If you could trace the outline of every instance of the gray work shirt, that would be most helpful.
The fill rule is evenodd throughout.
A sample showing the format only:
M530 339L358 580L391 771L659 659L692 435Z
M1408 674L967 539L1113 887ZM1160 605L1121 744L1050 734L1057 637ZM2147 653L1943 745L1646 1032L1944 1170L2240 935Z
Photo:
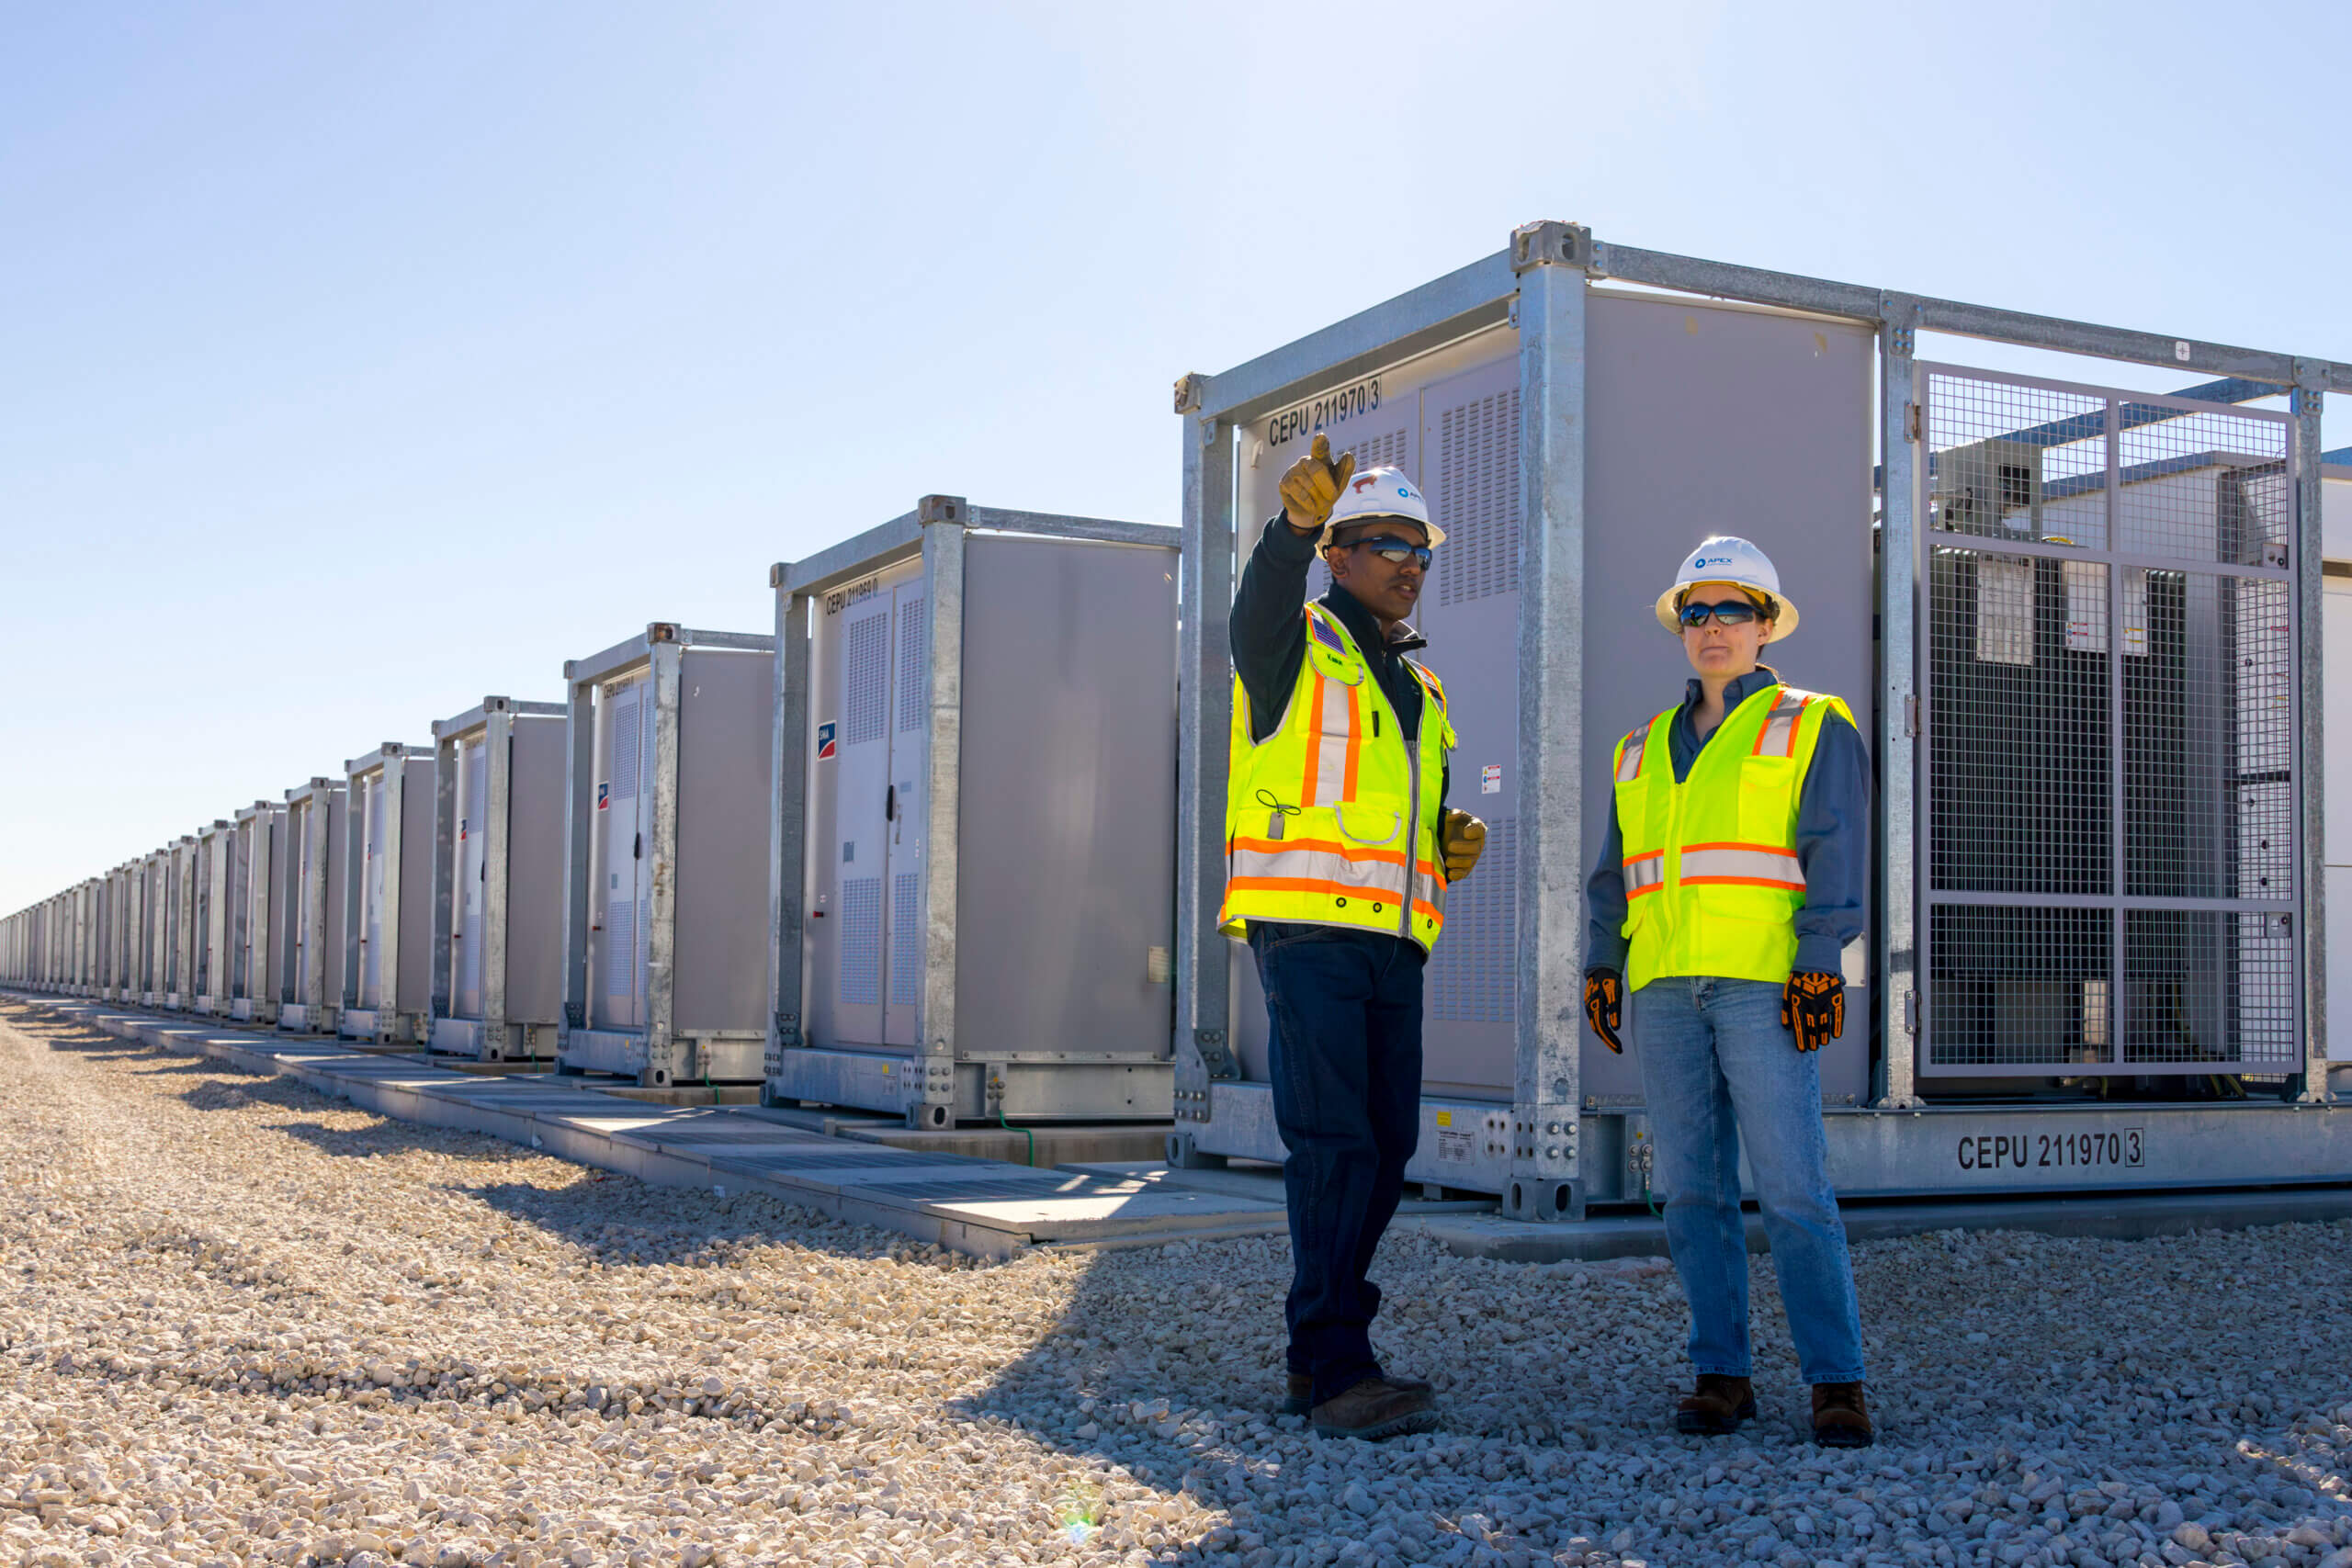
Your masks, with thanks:
M1805 902L1793 919L1798 939L1793 970L1841 974L1841 950L1863 933L1869 823L1869 757L1853 724L1833 711L1825 722L1800 795L1795 850L1806 879ZM1585 965L1623 969L1629 944L1622 931L1626 914L1622 830L1612 808L1587 888L1589 922ZM1713 733L1699 736L1693 716L1702 694L1702 682L1693 677L1669 728L1671 761L1678 784L1683 781ZM1776 671L1761 666L1730 683L1724 694L1726 715L1757 692L1780 682Z

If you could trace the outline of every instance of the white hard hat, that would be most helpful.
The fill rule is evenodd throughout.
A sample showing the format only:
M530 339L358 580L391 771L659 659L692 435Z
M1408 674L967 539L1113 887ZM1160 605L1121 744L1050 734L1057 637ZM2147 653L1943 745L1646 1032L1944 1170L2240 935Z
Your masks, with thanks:
M1800 621L1797 609L1781 592L1779 575L1771 560L1750 541L1733 536L1713 536L1702 542L1680 564L1674 585L1658 597L1655 610L1659 623L1668 630L1679 632L1679 601L1692 585L1708 582L1731 583L1764 596L1774 609L1774 621L1766 641L1778 641L1792 634Z
M1394 518L1413 523L1425 529L1429 547L1442 545L1446 535L1431 522L1429 506L1419 490L1399 468L1383 465L1357 472L1349 480L1336 502L1317 547L1329 545L1339 528L1383 518Z

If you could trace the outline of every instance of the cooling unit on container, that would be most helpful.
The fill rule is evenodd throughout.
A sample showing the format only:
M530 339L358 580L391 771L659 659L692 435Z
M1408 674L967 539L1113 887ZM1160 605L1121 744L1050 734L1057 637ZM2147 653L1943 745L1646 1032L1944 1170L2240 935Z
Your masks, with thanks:
M910 513L804 561L775 567L780 671L775 806L775 993L765 1083L772 1102L819 1102L906 1113L914 1125L940 1127L962 1118L1165 1118L1170 1104L1167 982L1173 871L1175 585L1181 535L1163 526L970 507L960 497L928 496Z
M345 762L346 784L345 980L337 1032L343 1038L422 1044L431 1033L435 747L385 741L376 750Z
M278 895L279 871L285 856L287 808L274 802L258 801L234 814L238 886L235 891L235 929L231 941L233 968L230 996L230 1017L270 1026L277 1018L280 959L285 944L285 906Z
M2316 875L2305 739L2319 733L2315 645L2297 630L2316 610L2318 377L2352 369L1605 244L1575 224L1520 229L1505 251L1222 374L1182 378L1184 528L1173 1162L1283 1158L1267 1086L1266 1009L1248 952L1218 936L1231 690L1227 608L1286 468L1313 439L1414 477L1444 530L1415 618L1458 734L1449 799L1490 825L1483 864L1445 896L1445 929L1427 965L1421 1117L1413 1180L1501 1194L1509 1214L1552 1219L1646 1194L1639 1045L1614 1056L1582 1027L1583 886L1612 807L1608 761L1617 740L1680 700L1690 668L1651 607L1688 547L1711 531L1747 536L1777 561L1804 625L1764 656L1788 683L1845 698L1872 761L1864 936L1844 951L1848 1030L1819 1059L1833 1179L1856 1196L2341 1179L2352 1171L2352 1120L2294 1116L2319 1094L2324 1026L2304 980L2322 955L2302 910ZM2158 396L1973 371L1919 359L1922 330L2230 376ZM2267 1099L2188 1102L2157 1079ZM2283 414L2240 406L2286 393Z
M345 950L346 872L345 855L347 786L344 781L315 776L305 784L286 791L285 850L277 896L285 906L277 1027L291 1032L334 1032L347 971Z
M704 631L657 622L644 632L591 658L568 661L563 1024L558 1056L564 1070L621 1074L649 1087L760 1079L767 1009L765 857L775 678L773 637Z
M433 1050L489 1061L555 1057L561 1016L566 709L563 705L488 696L469 712L434 725L436 809L433 883Z

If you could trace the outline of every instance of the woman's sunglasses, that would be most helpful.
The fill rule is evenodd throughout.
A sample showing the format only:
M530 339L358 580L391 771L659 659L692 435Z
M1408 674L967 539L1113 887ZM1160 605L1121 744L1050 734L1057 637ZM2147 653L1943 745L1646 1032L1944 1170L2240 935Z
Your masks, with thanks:
M1679 612L1679 625L1686 628L1704 627L1711 620L1724 626L1744 625L1758 618L1759 612L1752 603L1743 598L1716 604L1685 604Z
M1412 545L1392 537L1381 536L1354 541L1342 547L1352 549L1371 549L1383 559L1394 565L1401 566L1409 560L1417 562L1425 571L1430 567L1433 552L1427 547Z

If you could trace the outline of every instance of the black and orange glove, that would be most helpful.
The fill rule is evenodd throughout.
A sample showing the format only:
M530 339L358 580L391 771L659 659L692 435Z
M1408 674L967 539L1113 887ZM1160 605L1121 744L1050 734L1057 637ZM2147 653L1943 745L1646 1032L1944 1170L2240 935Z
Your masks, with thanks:
M1813 1051L1841 1036L1846 1020L1843 976L1828 972L1793 972L1784 986L1781 1015L1781 1025L1792 1030L1799 1051Z
M1586 1018L1593 1030L1612 1053L1622 1055L1623 1046L1619 1032L1623 1026L1623 990L1622 975L1617 969L1596 965L1586 971L1584 998Z

